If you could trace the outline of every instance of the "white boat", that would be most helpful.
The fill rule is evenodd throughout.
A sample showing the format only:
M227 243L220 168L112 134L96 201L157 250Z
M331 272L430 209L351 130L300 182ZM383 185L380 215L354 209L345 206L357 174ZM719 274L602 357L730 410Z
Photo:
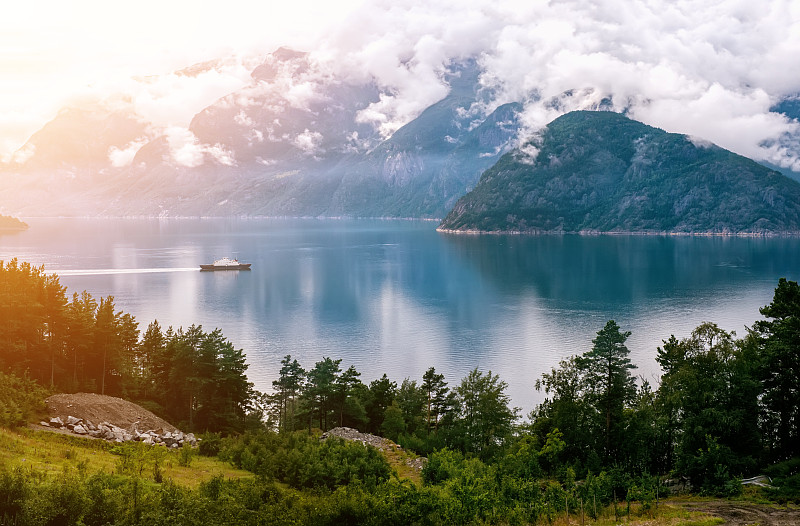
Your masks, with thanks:
M215 260L213 264L201 264L200 267L201 271L231 270L250 270L251 263L241 263L236 259L231 259L227 257L220 258L222 259Z

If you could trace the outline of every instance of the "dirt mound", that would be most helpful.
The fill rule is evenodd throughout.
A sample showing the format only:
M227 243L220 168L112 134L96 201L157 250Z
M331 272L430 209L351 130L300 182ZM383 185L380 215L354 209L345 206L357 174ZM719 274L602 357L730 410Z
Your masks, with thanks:
M131 402L115 397L90 393L76 393L74 394L56 394L46 399L48 413L49 417L59 417L66 422L68 416L90 421L95 423L106 422L121 428L127 429L136 423L139 430L161 430L173 432L176 428L151 412Z

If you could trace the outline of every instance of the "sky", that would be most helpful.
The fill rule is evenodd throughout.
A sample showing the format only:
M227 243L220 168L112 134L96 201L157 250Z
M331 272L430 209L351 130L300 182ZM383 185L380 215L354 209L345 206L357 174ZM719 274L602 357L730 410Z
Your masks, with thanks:
M193 115L219 98L250 83L250 70L281 44L312 53L321 70L358 80L373 80L383 87L385 96L361 115L387 135L448 93L441 74L452 59L477 58L484 71L480 82L494 95L483 110L511 100L526 102L523 118L530 136L565 110L588 108L611 95L617 110L626 109L632 117L652 125L717 143L738 153L800 170L800 145L798 124L768 110L779 99L800 92L800 3L795 0L463 0L358 0L273 2L234 0L225 3L181 0L124 2L34 0L5 6L0 31L0 159L7 159L64 106L124 102L156 130L186 128ZM216 66L192 78L172 73L193 64L218 59ZM558 108L548 103L560 98Z

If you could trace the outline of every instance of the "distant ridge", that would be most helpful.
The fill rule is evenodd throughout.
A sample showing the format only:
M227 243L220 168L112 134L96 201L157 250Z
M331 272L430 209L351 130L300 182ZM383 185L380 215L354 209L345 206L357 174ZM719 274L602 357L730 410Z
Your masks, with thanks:
M15 217L10 216L0 215L0 231L18 231L25 230L29 228L28 224L22 221Z
M800 235L800 184L767 167L706 142L654 128L612 112L575 111L562 116L550 123L539 138L506 154L491 168L485 171L476 187L459 200L440 225L439 230L449 232L541 233L618 233L750 235Z

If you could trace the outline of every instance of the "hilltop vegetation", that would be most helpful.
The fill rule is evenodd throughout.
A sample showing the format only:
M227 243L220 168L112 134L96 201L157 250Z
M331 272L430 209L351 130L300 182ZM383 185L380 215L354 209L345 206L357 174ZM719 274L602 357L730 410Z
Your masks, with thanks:
M567 114L550 123L539 138L505 155L491 168L484 173L475 189L459 200L441 224L440 229L458 231L557 233L600 232L759 234L800 233L800 184L755 162L713 145L651 127L611 112L578 111Z
M226 461L254 477L241 477L241 471L193 483L188 472L165 471L166 459L188 469L194 454L188 447L165 458L163 449L136 444L95 446L119 457L89 456L54 470L52 454L25 464L21 459L31 432L0 433L0 441L11 454L0 457L0 518L12 524L538 524L585 519L649 519L674 512L656 505L670 492L664 477L687 478L694 493L732 497L742 492L741 478L766 471L776 486L762 494L782 502L800 500L800 409L797 349L800 345L800 285L780 279L772 302L760 310L764 316L740 339L711 323L701 324L687 339L667 338L656 354L663 373L658 389L636 382L626 343L630 334L612 320L599 330L589 349L566 360L534 383L547 397L522 423L500 377L476 369L452 386L432 366L419 380L405 379L399 384L384 375L366 385L354 367L342 369L341 360L325 358L308 369L286 355L270 396L228 386L248 387L240 356L218 332L161 330L153 323L141 337L106 298L93 307L87 292L68 303L56 276L14 261L0 266L0 366L0 397L5 425L16 425L35 415L45 391L36 382L54 386L77 379L80 387L132 393L201 430L225 432L204 434L199 453ZM342 424L378 433L428 457L419 485L395 475L383 455L359 443L317 439L319 432ZM149 391L166 386L184 407L182 411ZM68 310L87 313L84 319Z

